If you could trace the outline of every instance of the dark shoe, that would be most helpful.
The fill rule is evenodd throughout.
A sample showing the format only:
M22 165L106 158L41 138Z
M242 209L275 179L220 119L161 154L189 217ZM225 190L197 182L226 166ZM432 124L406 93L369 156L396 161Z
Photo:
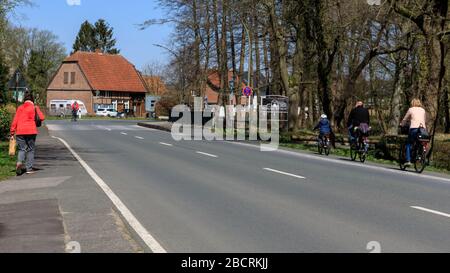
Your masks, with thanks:
M26 171L22 163L18 163L16 166L16 172L17 176L19 176L23 175Z

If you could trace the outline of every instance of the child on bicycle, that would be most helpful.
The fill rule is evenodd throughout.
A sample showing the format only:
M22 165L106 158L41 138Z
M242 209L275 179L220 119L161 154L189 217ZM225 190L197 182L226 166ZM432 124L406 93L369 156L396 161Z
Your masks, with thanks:
M323 141L323 137L326 135L331 135L332 131L331 125L326 114L323 114L318 124L314 127L314 131L319 129L319 135L318 140L319 142Z

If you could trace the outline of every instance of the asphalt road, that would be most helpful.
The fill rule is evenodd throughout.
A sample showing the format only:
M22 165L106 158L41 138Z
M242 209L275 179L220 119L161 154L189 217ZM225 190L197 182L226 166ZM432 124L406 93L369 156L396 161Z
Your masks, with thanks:
M263 152L253 146L224 142L190 141L175 142L169 133L138 127L136 123L125 121L83 121L75 124L64 121L48 121L50 134L64 139L108 185L142 224L168 252L366 252L368 243L374 241L380 243L382 252L450 252L450 178L400 172L393 168L354 163L344 158L325 158L315 155L280 151L274 152Z

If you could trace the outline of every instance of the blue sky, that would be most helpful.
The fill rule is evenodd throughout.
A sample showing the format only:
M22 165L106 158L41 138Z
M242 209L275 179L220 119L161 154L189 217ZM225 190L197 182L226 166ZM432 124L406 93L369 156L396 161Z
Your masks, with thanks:
M117 47L121 50L121 54L134 64L138 69L142 69L145 64L154 61L165 63L170 56L162 49L153 46L153 44L165 44L169 43L171 30L171 26L153 26L145 30L140 30L136 25L152 18L163 18L166 12L160 8L155 0L33 0L35 5L32 7L21 7L16 10L16 15L12 19L15 25L19 25L25 27L35 27L44 30L52 31L66 47L68 53L70 53L74 40L82 22L88 20L92 23L101 18L105 19L114 29L114 33L117 40ZM78 1L81 5L75 5ZM68 3L76 3L71 5Z

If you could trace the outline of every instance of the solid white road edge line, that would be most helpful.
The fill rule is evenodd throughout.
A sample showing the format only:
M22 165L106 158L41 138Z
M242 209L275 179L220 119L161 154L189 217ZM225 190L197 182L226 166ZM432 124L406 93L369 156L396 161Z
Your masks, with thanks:
M393 169L389 169L389 166L385 167L376 166L372 165L355 163L351 162L343 161L338 159L326 158L314 155L302 153L279 149L279 150L274 151L278 153L282 153L305 158L330 162L339 164L376 170L391 173L400 175L404 175L419 178L424 178L437 181L445 184L449 184L450 179L442 177L420 174L419 176L417 173L409 172L403 172L399 170ZM236 145L251 147L256 149L260 149L260 146L251 144L236 142L228 141L224 142Z
M445 213L434 210L429 209L421 207L415 206L411 206L411 208L423 211L432 213L438 215L450 218L450 214Z
M74 151L66 141L60 138L52 136L52 137L61 141L72 154L79 162L86 171L105 193L125 219L128 223L134 230L142 240L154 253L168 253L159 243L146 229L137 219L132 213L112 190L104 181L103 179L99 177L91 167Z
M218 156L202 152L198 151L195 153L199 154L204 155L209 157L218 158Z
M276 170L268 168L264 168L264 170L275 173L282 174L288 176L289 176L301 179L306 179L305 177L289 173Z

